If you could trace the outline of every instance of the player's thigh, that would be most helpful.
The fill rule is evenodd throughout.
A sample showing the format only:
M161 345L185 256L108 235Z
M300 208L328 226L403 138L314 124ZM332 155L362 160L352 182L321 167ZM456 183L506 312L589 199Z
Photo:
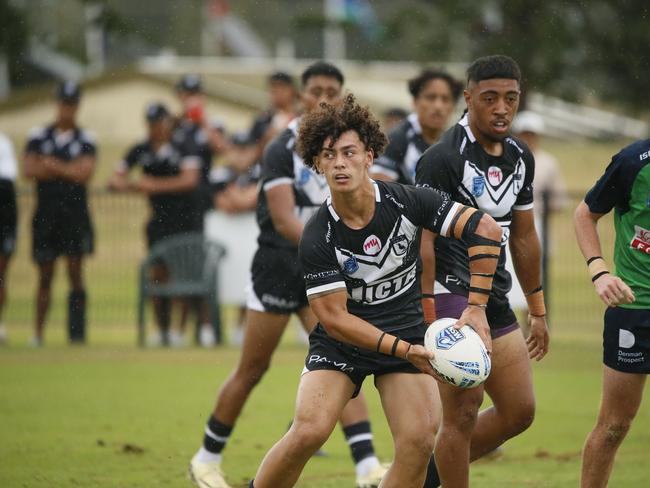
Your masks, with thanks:
M311 431L316 437L323 437L322 442L326 440L333 429L344 407L355 392L356 386L348 376L340 371L330 370L314 370L304 372L300 381L297 394L295 415L291 429Z
M485 383L485 390L488 394L497 408L503 410L510 407L514 408L529 409L534 408L534 395L530 362L525 341L521 330L517 329L493 340L493 351L491 357L492 366L490 375Z
M603 386L602 397L599 415L599 421L610 423L628 422L632 420L636 414L642 400L647 374L621 372L604 365L603 374Z
M315 328L318 321L317 317L309 306L306 306L298 310L297 314L299 317L302 325L305 331L309 334Z
M436 381L430 375L415 373L392 373L379 376L374 380L380 395L382 405L390 428L394 436L406 435L410 437L419 437L420 434L433 436L440 422L442 410Z
M278 345L289 319L289 315L264 312L248 309L246 317L246 326L244 332L244 337L239 364L241 368L250 368L265 369L268 365L272 355Z

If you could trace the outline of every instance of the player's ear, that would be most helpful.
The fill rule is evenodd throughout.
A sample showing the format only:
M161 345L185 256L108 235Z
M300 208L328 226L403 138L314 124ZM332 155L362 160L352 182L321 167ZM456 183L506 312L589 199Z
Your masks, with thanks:
M463 92L463 96L467 106L469 107L469 106L471 102L471 94L469 90L468 89L464 89Z
M318 156L314 156L312 159L312 167L314 171L318 174L322 174L320 167L319 162Z

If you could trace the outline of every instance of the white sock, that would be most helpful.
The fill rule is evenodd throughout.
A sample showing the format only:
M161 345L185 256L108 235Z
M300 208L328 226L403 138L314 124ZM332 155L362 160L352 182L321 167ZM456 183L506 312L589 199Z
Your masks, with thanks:
M202 446L199 450L194 457L197 461L202 462L212 462L221 463L222 459L222 454L213 453L207 450Z
M355 469L357 477L364 477L368 475L374 469L379 466L380 466L380 462L376 456L370 456L363 459L358 463L356 464Z

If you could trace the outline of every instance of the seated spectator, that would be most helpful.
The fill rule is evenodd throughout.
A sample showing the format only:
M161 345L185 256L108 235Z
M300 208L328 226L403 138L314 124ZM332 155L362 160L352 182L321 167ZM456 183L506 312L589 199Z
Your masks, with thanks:
M148 136L146 140L137 144L131 148L116 169L108 184L109 189L122 192L131 191L142 193L148 196L151 207L152 215L146 227L147 244L149 248L164 238L181 233L202 231L203 223L197 210L198 202L196 189L200 179L201 161L197 154L184 152L187 146L180 145L172 141L172 118L165 105L154 103L147 108L146 117L148 128ZM170 332L171 310L171 299L156 296L153 300L154 311L159 328L159 334L155 343L178 345L184 343L184 330ZM203 346L212 346L215 341L213 329L205 318L205 307L201 307L201 318L200 341ZM153 269L151 280L163 282L167 279L165 266L161 264ZM139 166L142 171L141 177L134 181L129 179L129 172Z

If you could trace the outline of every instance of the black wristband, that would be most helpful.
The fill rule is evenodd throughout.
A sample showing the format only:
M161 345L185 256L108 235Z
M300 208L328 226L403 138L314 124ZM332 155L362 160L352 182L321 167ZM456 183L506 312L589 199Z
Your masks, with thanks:
M588 265L592 262L598 259L603 259L602 256L593 256L586 261L587 265Z
M592 282L595 282L596 280L604 275L609 274L609 271L605 271L607 270L603 271L602 271L593 276L591 279Z
M527 293L525 293L526 298L527 297L543 290L542 286L541 285L539 286L533 290Z
M490 295L491 291L490 289L483 288L470 286L467 290L471 293L477 293L486 295Z
M435 294L429 293L422 293L421 296L421 298L435 298Z
M383 339L386 334L386 332L382 332L382 333L379 338L377 343L376 352L380 352L381 342L382 344Z
M398 337L395 337L394 343L393 343L391 351L391 356L395 356L398 344L400 340Z

